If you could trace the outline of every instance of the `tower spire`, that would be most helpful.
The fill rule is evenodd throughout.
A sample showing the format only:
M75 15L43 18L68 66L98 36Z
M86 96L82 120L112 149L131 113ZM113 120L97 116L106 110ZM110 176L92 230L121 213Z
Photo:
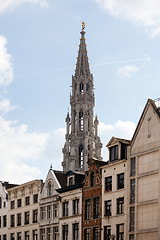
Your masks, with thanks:
M85 30L84 32L85 27L85 23L83 21L82 24L82 29L80 33L81 33L81 36L79 48L77 61L76 65L75 76L86 75L90 75L90 71L88 59L87 52L86 42L85 35Z

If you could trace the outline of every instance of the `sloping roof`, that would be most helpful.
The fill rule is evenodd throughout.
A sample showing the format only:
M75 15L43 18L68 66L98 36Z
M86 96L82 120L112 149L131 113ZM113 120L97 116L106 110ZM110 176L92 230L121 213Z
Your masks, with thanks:
M53 171L57 178L62 188L66 187L67 185L67 177L65 173L66 172L59 171L57 170L53 170Z
M134 133L131 141L131 144L132 146L138 133L140 128L143 121L143 119L149 106L153 106L152 107L159 118L160 118L160 113L156 105L152 99L148 99L143 111L140 118Z
M125 143L125 144L130 145L131 141L126 139L118 138L113 136L110 140L106 146L106 147L110 147L114 141Z
M2 184L6 187L4 188L9 189L20 185L17 184L12 184L8 182L2 182Z

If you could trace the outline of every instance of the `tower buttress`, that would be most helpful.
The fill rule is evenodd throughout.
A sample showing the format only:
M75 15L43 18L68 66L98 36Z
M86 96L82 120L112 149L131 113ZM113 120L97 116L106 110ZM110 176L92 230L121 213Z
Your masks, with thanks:
M75 72L74 76L72 76L72 93L70 97L71 113L71 120L68 112L66 120L66 141L63 150L63 160L62 165L64 171L73 170L85 172L88 168L88 159L91 157L95 157L99 160L102 160L101 155L101 151L102 145L99 137L98 136L98 121L97 117L93 125L93 117L94 113L93 110L95 103L94 93L93 88L93 76L90 71L89 63L87 53L85 34L84 27L85 29L85 24L83 21L82 26L81 37L80 42L77 60Z

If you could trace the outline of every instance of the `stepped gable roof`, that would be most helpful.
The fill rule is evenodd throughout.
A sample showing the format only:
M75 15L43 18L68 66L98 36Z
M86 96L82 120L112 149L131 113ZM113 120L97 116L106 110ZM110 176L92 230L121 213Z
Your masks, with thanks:
M62 188L66 187L67 185L67 177L65 172L56 170L53 170L53 171L59 182Z

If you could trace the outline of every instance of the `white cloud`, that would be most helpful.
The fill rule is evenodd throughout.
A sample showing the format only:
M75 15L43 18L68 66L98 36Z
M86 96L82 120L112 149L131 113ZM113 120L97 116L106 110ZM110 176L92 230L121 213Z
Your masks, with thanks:
M1 180L8 180L12 182L16 182L18 183L28 181L34 178L38 178L40 174L39 167L29 166L29 161L33 162L38 160L43 152L46 146L48 138L48 134L32 132L29 132L27 125L22 124L20 125L15 121L8 121L0 117L0 166L1 164L0 172Z
M117 18L129 21L142 26L146 27L148 33L153 37L157 36L160 32L160 1L158 0L136 0L132 1L124 0L95 0L103 9L107 9L110 14L116 18Z
M1 36L0 37L0 85L7 85L11 83L13 79L13 68L11 60L11 55L7 52L7 48L6 47L7 41L5 37Z
M41 4L39 5L42 7L47 8L48 6L47 0L0 0L0 13L2 13L9 9L12 10L19 6L20 5L24 4L25 3Z
M2 112L2 114L5 114L9 112L10 111L14 110L16 107L16 106L11 105L10 100L8 99L2 99L4 100L0 101L0 112Z
M111 125L100 122L99 124L100 136L101 140L103 144L102 155L104 160L108 159L108 152L106 148L106 145L110 140L112 136L121 138L131 140L132 137L136 127L135 123L130 121L126 121L124 122L120 120L118 120L115 124Z
M138 71L138 68L136 66L132 66L126 65L128 66L124 66L122 67L117 69L117 75L121 77L129 77L127 78L131 77L132 74Z

